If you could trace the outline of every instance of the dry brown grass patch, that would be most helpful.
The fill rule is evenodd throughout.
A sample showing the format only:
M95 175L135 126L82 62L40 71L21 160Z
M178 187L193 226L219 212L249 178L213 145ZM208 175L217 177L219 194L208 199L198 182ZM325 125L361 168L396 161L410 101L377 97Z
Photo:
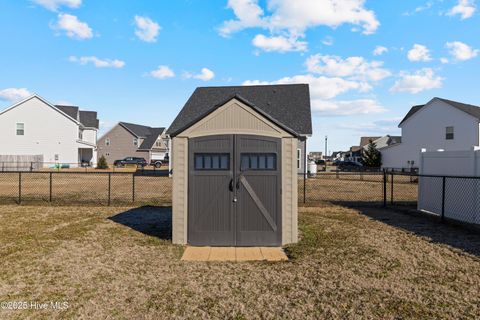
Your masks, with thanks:
M69 301L70 307L63 311L0 311L0 318L22 319L27 318L101 318L134 319L187 318L223 319L334 318L344 319L373 318L391 319L406 318L478 318L480 314L480 260L475 250L480 244L480 236L466 233L459 229L427 222L418 231L404 227L406 217L417 223L425 220L376 209L353 210L337 206L301 209L300 220L301 242L286 248L292 260L284 263L251 262L243 263L187 263L179 261L184 247L172 245L168 237L168 208L144 208L0 206L0 301ZM462 248L461 244L450 241L447 236L468 239L475 246ZM430 234L419 231L430 227Z

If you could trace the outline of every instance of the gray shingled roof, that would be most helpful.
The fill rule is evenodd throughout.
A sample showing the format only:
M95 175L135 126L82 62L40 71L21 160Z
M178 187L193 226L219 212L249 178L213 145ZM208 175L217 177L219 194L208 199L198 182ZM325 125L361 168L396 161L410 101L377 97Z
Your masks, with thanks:
M377 137L361 137L360 143L360 147L363 147L369 144L371 142L369 141L374 141L382 137L378 136L375 136Z
M78 109L80 108L76 106L56 105L55 106L55 107L74 119L78 121L85 127L95 128L99 129L99 121L97 117L97 112L91 111L83 111Z
M119 124L128 130L133 134L139 138L144 138L144 140L138 149L147 150L152 148L159 136L165 131L165 127L157 127L157 128L136 124L123 122L119 122Z
M150 133L148 136L147 135L139 148L139 149L146 150L150 150L154 145L160 135L164 132L165 128L151 128Z
M144 138L150 135L150 131L152 128L152 127L136 124L123 122L119 122L120 125L124 127L135 135L140 138Z
M91 111L79 111L79 121L86 127L100 128L99 127L99 121L97 117L97 112Z
M56 105L54 106L72 118L78 121L78 114L79 108L75 106Z
M437 97L433 99L437 99L446 103L472 116L480 120L480 107L474 105L462 103L455 101L450 100ZM418 105L412 107L407 114L400 123L399 125L400 125L417 112L422 109L425 105Z
M288 131L296 135L308 135L312 134L311 114L309 88L307 84L293 84L289 85L271 85L249 86L204 87L200 87L196 89L167 131L167 133L173 136L179 133L195 123L219 107L233 98L237 98L258 111Z

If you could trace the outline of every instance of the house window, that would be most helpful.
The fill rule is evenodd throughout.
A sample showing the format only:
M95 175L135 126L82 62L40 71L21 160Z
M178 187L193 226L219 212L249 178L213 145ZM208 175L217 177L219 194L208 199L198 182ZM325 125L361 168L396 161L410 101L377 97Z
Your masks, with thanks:
M24 134L24 123L16 123L16 135L23 136Z
M79 138L81 140L83 140L83 130L79 129L78 139Z
M138 139L136 138L133 139L133 144L134 146L138 146Z
M109 138L106 138L105 140L105 144L106 146L110 146L111 143Z
M446 140L453 140L454 138L454 127L452 126L448 126L450 127L446 127Z
M229 170L229 154L217 153L200 153L195 155L195 170Z
M162 147L162 143L161 140L157 140L155 144L155 146L159 148Z
M297 169L301 169L301 149L297 149Z

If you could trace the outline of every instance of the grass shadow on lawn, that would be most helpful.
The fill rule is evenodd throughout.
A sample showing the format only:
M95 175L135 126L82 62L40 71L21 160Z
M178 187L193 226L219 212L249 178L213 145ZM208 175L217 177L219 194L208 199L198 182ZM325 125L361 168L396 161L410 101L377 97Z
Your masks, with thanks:
M162 240L172 240L172 208L170 207L144 206L132 209L120 213L110 217L108 219L117 223L121 224L146 235L156 237Z
M480 235L479 231L468 227L447 222L442 223L438 218L428 216L419 212L413 211L402 211L386 208L356 208L360 213L365 215L372 219L403 230L410 232L419 236L428 238L431 242L450 246L456 248L473 255L480 257Z

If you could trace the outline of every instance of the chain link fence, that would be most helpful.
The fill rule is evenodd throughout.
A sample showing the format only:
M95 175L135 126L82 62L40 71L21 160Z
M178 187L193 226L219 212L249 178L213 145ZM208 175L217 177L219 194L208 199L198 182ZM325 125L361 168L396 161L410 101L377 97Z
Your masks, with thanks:
M313 206L329 203L350 206L372 206L397 207L424 211L438 216L444 219L450 219L473 224L480 224L480 177L460 177L421 175L394 172L327 172L311 177L301 173L298 177L298 201L300 205ZM127 172L20 172L0 172L0 203L46 203L67 205L72 204L84 205L88 204L99 205L172 205L172 181L166 173L160 175L146 171Z
M298 186L299 204L309 206L320 205L324 203L331 203L356 207L361 206L377 206L390 207L423 211L437 216L443 219L449 219L472 224L480 224L480 177L460 177L421 175L411 172L407 173L387 171L383 172L355 172L317 173L314 177L309 177L305 174L299 174Z
M145 205L171 205L171 193L172 189L171 180L168 176L150 175L140 171L135 173L87 172L0 172L0 203L30 203L77 204L110 205L140 204Z

